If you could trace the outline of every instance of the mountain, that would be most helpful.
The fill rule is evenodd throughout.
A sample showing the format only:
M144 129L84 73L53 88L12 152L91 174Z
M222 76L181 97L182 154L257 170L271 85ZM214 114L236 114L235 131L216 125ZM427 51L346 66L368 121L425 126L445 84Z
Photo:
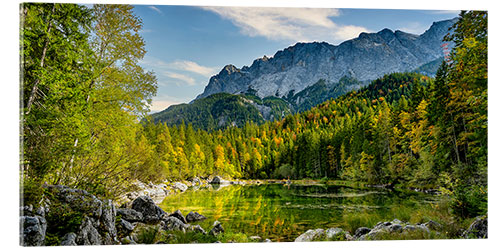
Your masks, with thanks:
M274 97L267 97L262 99L256 96L249 94L234 95L227 93L217 93L204 98L198 99L189 104L174 105L160 112L151 115L153 122L163 122L172 125L179 125L183 123L191 123L193 128L209 130L223 128L230 126L236 126L241 127L248 121L260 124L268 120L280 119L285 116L292 113L288 103L282 99Z
M399 31L384 29L376 33L361 33L357 38L346 41L337 46L323 42L299 43L278 52L271 58L265 57L255 60L251 66L245 66L240 69L232 65L227 65L216 75L211 77L203 93L189 104L174 105L163 111L152 115L153 122L165 122L170 125L178 125L182 123L192 123L193 127L209 130L243 125L248 121L260 124L267 120L279 119L288 114L305 111L323 102L367 85L373 80L394 72L414 72L433 77L444 57L441 46L443 37L447 34L449 28L459 19L452 19L433 23L429 29L419 36Z
M429 29L420 35L411 34L396 30L384 29L376 33L361 33L357 38L346 41L337 46L332 45L325 42L299 43L279 51L271 58L265 56L254 61L251 66L245 66L240 69L232 65L227 65L216 75L210 78L209 82L204 91L196 99L203 98L215 93L225 92L234 94L245 93L250 90L255 90L255 94L261 98L269 96L286 97L293 93L298 93L322 79L327 84L338 83L342 77L354 78L365 83L389 73L412 71L423 65L440 58L443 54L441 46L443 37L447 34L449 29L458 19L456 18L433 23Z

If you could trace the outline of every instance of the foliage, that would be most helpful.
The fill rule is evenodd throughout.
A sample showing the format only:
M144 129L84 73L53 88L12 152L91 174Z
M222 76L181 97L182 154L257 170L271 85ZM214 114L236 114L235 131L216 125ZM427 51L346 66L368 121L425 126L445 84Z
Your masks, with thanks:
M125 180L130 178L131 169L142 163L139 157L144 154L137 148L131 149L136 143L135 135L141 128L137 121L137 117L145 114L152 95L156 92L156 80L152 72L145 72L137 63L145 55L144 40L138 35L142 25L140 19L134 15L131 6L121 5L95 5L91 8L75 4L43 3L28 3L22 5L21 14L22 25L21 35L23 107L22 111L23 139L23 180L36 180L40 183L59 184L85 189L102 196L113 197L123 192L129 184Z

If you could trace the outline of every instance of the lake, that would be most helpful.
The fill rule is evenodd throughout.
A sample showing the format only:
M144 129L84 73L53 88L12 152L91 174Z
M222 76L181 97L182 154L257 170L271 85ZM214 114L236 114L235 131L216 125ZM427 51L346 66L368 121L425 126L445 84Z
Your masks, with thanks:
M265 184L263 185L236 185L195 189L190 189L183 193L169 196L160 204L161 208L170 213L178 209L185 215L191 211L195 211L207 217L205 221L198 223L208 232L215 220L220 221L226 232L243 233L249 236L258 235L264 239L268 238L274 241L292 241L298 236L309 229L337 227L347 229L354 224L370 227L378 221L390 221L396 218L403 220L409 220L410 214L422 211L439 202L438 196L414 192L393 192L383 189L360 189L340 186L324 185L299 185Z

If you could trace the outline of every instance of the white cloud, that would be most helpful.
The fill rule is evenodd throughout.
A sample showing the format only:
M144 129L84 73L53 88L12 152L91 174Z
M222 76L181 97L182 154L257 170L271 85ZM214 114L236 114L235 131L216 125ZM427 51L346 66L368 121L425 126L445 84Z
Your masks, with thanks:
M217 68L211 67L203 66L195 62L187 60L178 60L171 62L166 62L160 59L158 59L153 57L147 56L141 61L141 64L154 71L159 78L160 84L164 85L168 85L173 83L179 86L186 84L190 86L193 86L197 84L202 84L196 76L195 74L208 78L216 73ZM175 80L173 81L165 80L160 78L169 78Z
M453 14L458 15L460 12L460 10L434 10L429 13L438 15L445 14Z
M167 71L163 71L159 73L163 74L162 75L172 79L175 79L183 81L185 83L186 83L191 86L195 85L196 83L195 79L186 75L178 73ZM176 82L177 85L180 85L179 82Z
M187 101L171 100L170 100L166 99L168 100L153 100L151 106L150 104L150 108L151 112L158 112L163 110L167 108L172 105L181 104L179 103L184 103Z
M239 28L242 34L253 37L258 36L263 36L272 40L305 41L321 41L338 42L355 37L361 32L368 32L366 28L358 26L342 26L333 22L329 17L335 17L340 15L339 9L315 8L265 8L231 7L201 7L204 9L216 13L222 17L229 20Z
M202 66L192 61L183 60L181 61L176 61L172 63L169 64L169 66L175 69L196 73L206 77L209 77L213 75L217 72L215 68L208 67Z
M150 7L150 9L155 11L156 12L160 14L162 14L162 11L161 10L154 6L148 6L149 9Z

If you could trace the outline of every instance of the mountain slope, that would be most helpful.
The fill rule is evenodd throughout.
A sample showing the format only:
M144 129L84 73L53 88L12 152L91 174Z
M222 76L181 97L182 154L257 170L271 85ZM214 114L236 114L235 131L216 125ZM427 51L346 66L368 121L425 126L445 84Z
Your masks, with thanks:
M442 56L442 38L448 33L448 29L458 19L452 19L433 23L431 27L421 35L414 35L400 31L382 30L376 33L361 33L357 38L346 41L337 46L323 42L299 43L278 52L271 58L265 57L255 60L251 66L245 66L240 69L232 65L225 66L219 73L211 78L203 93L199 95L197 99L221 92L237 94L246 92L250 89L256 90L256 96L263 97L269 96L286 97L292 92L297 93L316 83L321 79L333 83L339 82L341 78L345 76L355 78L360 81L367 81L375 79L388 73L411 71Z

